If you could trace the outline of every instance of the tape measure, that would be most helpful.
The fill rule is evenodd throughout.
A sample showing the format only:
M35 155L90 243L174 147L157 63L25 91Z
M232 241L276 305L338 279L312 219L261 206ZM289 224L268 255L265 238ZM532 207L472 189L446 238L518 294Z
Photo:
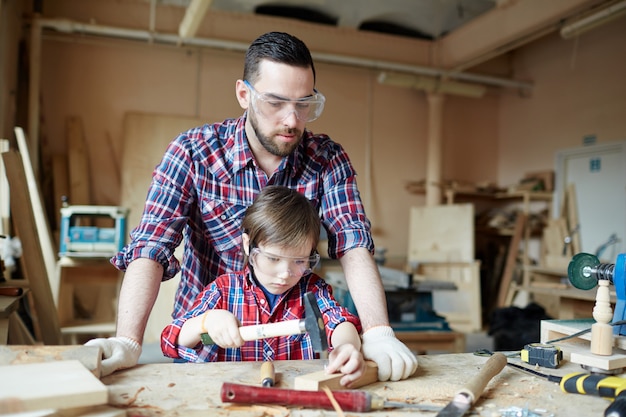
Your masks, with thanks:
M557 368L559 365L563 357L563 352L557 347L552 345L539 343L532 343L524 346L520 353L521 359L522 361L532 365L536 365L549 368Z

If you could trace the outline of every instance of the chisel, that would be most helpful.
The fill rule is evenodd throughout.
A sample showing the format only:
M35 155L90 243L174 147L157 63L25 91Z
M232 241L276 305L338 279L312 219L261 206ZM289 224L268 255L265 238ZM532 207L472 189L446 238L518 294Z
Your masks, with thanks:
M437 415L437 417L461 417L467 412L475 400L479 398L489 381L503 369L507 363L507 359L505 355L499 352L495 352L488 360L477 375L458 392L456 394L451 402L442 410Z
M259 404L290 405L318 409L334 410L333 405L327 394L321 391L311 391L251 386L225 382L221 389L221 398L222 402L246 404ZM342 411L355 412L366 412L388 408L410 408L425 411L439 411L442 407L436 406L387 401L382 398L360 390L332 391L332 395Z
M267 387L273 387L275 384L275 370L273 362L269 361L264 361L261 367L261 382L262 386Z

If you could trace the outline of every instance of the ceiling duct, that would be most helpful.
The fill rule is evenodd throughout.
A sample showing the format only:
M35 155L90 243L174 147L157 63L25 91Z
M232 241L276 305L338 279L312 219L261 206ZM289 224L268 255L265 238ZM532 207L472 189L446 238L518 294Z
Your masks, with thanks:
M207 11L211 4L212 0L191 0L184 17L179 26L178 34L181 38L186 39L195 37L199 27Z
M378 77L378 82L382 84L407 88L411 88L432 93L438 93L454 95L473 98L482 98L488 89L483 85L461 82L434 77L424 76L413 74L386 72L381 72Z
M598 27L618 18L626 15L626 0L624 0L611 5L585 17L563 26L560 31L561 37L565 39L569 39L580 35L588 31Z

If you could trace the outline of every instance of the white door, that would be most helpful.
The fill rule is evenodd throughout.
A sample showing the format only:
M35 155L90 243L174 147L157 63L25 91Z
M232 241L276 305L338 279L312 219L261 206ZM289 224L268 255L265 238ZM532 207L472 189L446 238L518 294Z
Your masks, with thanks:
M561 151L557 153L556 194L557 204L553 205L557 214L562 202L557 200L563 198L563 191L570 184L574 184L576 196L579 224L579 231L582 251L594 254L615 235L618 242L610 245L600 253L600 257L603 262L615 263L617 254L626 252L626 141L607 144L595 145Z

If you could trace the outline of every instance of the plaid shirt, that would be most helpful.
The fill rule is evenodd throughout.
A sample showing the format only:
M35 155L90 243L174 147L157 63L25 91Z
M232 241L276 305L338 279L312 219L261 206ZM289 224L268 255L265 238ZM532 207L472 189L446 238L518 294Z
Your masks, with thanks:
M344 149L325 135L315 135L306 130L303 141L292 154L284 158L275 173L269 178L257 165L249 146L244 128L246 113L242 117L195 128L181 134L170 143L161 162L155 169L140 223L131 233L131 242L110 260L117 269L126 270L129 263L138 258L148 258L158 261L164 268L164 281L181 272L181 282L177 293L172 317L178 317L191 308L193 301L204 287L222 274L242 270L244 259L241 250L241 225L244 214L262 188L271 184L288 186L305 195L319 210L323 224L328 233L329 255L336 260L352 248L364 247L373 252L374 246L370 231L370 223L365 214L356 183L356 174ZM174 254L175 249L184 240L182 267Z
M201 292L193 305L192 309L164 329L161 336L161 347L165 356L183 359L190 362L241 361L299 360L315 359L310 337L308 333L282 337L273 337L255 341L247 341L241 348L222 348L216 345L198 345L193 349L178 345L177 341L182 325L190 318L198 316L211 309L221 309L230 311L238 318L242 326L303 319L305 310L302 301L305 293L310 291L314 293L325 324L329 347L332 334L337 325L345 321L353 322L360 334L361 328L359 319L337 303L332 294L332 288L314 273L302 278L295 286L280 297L271 312L262 289L251 278L247 266L245 272L222 275Z

